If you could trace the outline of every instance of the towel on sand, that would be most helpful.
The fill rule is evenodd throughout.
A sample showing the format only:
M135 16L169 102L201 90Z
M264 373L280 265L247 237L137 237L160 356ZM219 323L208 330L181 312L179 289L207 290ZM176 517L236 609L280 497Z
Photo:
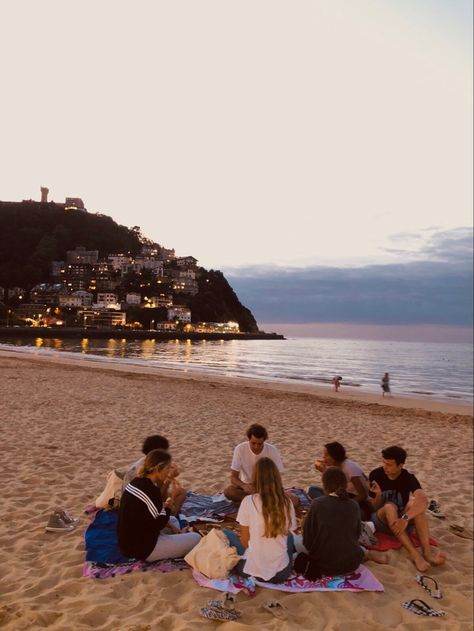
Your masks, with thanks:
M367 546L369 549L381 551L387 551L393 549L398 549L402 547L402 545L396 537L391 535L386 534L375 531L374 535L378 542L376 545ZM412 542L415 547L420 547L420 542L415 532L410 533L410 538ZM437 546L438 542L434 538L430 537L430 545Z
M349 575L337 577L325 577L316 581L310 581L300 576L293 576L284 583L278 584L256 581L251 578L244 579L231 575L228 579L222 580L209 579L193 569L193 577L199 585L225 592L236 593L243 590L251 596L255 591L255 585L278 591L291 592L334 591L349 591L353 592L368 591L384 591L384 587L367 567L361 565L356 571Z

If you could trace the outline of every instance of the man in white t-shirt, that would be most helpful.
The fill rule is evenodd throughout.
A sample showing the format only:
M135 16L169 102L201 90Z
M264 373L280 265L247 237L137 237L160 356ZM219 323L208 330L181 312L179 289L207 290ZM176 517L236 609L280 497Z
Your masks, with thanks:
M235 446L231 467L230 484L224 490L224 495L229 499L239 504L244 497L255 492L252 485L252 478L254 465L260 458L264 457L271 458L281 474L284 469L283 464L278 450L272 445L266 442L268 435L266 429L262 426L258 424L252 424L248 429L246 433L248 440Z

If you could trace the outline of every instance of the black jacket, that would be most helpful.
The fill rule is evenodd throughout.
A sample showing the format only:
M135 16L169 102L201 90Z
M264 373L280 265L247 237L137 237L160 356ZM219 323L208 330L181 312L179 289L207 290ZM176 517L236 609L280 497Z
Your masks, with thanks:
M159 488L154 485L149 478L134 478L131 483L126 486L121 498L118 523L118 540L120 549L123 555L134 559L146 560L155 547L160 531L165 527L169 520L170 512L169 508L163 508L163 502Z

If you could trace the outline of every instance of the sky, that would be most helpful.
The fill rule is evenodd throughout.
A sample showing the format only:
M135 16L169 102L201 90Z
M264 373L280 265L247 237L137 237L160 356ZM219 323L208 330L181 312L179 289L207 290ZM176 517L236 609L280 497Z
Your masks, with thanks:
M62 0L0 0L0 200L40 199L40 186L48 186L52 200L62 202L66 196L82 197L89 211L107 213L122 225L140 225L144 234L181 255L194 255L205 268L223 269L245 304L267 322L340 321L341 307L321 311L320 302L298 310L294 301L272 312L267 307L274 297L271 281L283 274L299 280L302 298L333 270L346 270L346 280L333 281L330 303L348 296L348 270L358 270L357 287L364 293L370 280L372 294L392 264L394 292L399 278L425 279L422 263L440 266L448 274L460 263L445 252L441 262L436 252L436 240L469 235L472 219L472 2L464 0L357 0L250 1L192 0L175 3L147 0L136 3L113 0L66 2ZM438 324L465 325L472 310L462 296L451 309L443 306ZM399 305L387 319L418 324L429 310L429 294L418 313ZM377 321L367 301L345 315L345 321ZM460 282L464 291L469 265Z

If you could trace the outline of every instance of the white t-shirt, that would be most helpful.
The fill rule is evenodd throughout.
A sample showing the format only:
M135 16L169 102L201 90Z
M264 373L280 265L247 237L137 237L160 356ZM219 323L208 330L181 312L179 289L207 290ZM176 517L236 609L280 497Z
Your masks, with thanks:
M234 450L231 466L231 470L239 471L240 480L245 483L251 483L254 465L261 458L266 457L272 459L281 474L284 470L282 461L277 449L269 443L265 442L261 454L254 454L251 449L248 440L236 446Z
M249 546L242 557L247 560L243 569L247 574L267 580L271 579L280 571L287 567L289 560L287 546L287 535L279 535L274 538L264 537L265 526L262 511L261 497L257 494L245 496L242 501L237 516L237 521L243 526L249 527ZM293 505L290 501L290 518L287 525L288 531L295 530L297 526L295 512Z
M352 477L359 477L364 487L368 490L369 486L367 478L364 473L362 469L358 464L351 460L346 458L343 462L342 467L347 479L347 492L356 495L357 491L351 481Z

